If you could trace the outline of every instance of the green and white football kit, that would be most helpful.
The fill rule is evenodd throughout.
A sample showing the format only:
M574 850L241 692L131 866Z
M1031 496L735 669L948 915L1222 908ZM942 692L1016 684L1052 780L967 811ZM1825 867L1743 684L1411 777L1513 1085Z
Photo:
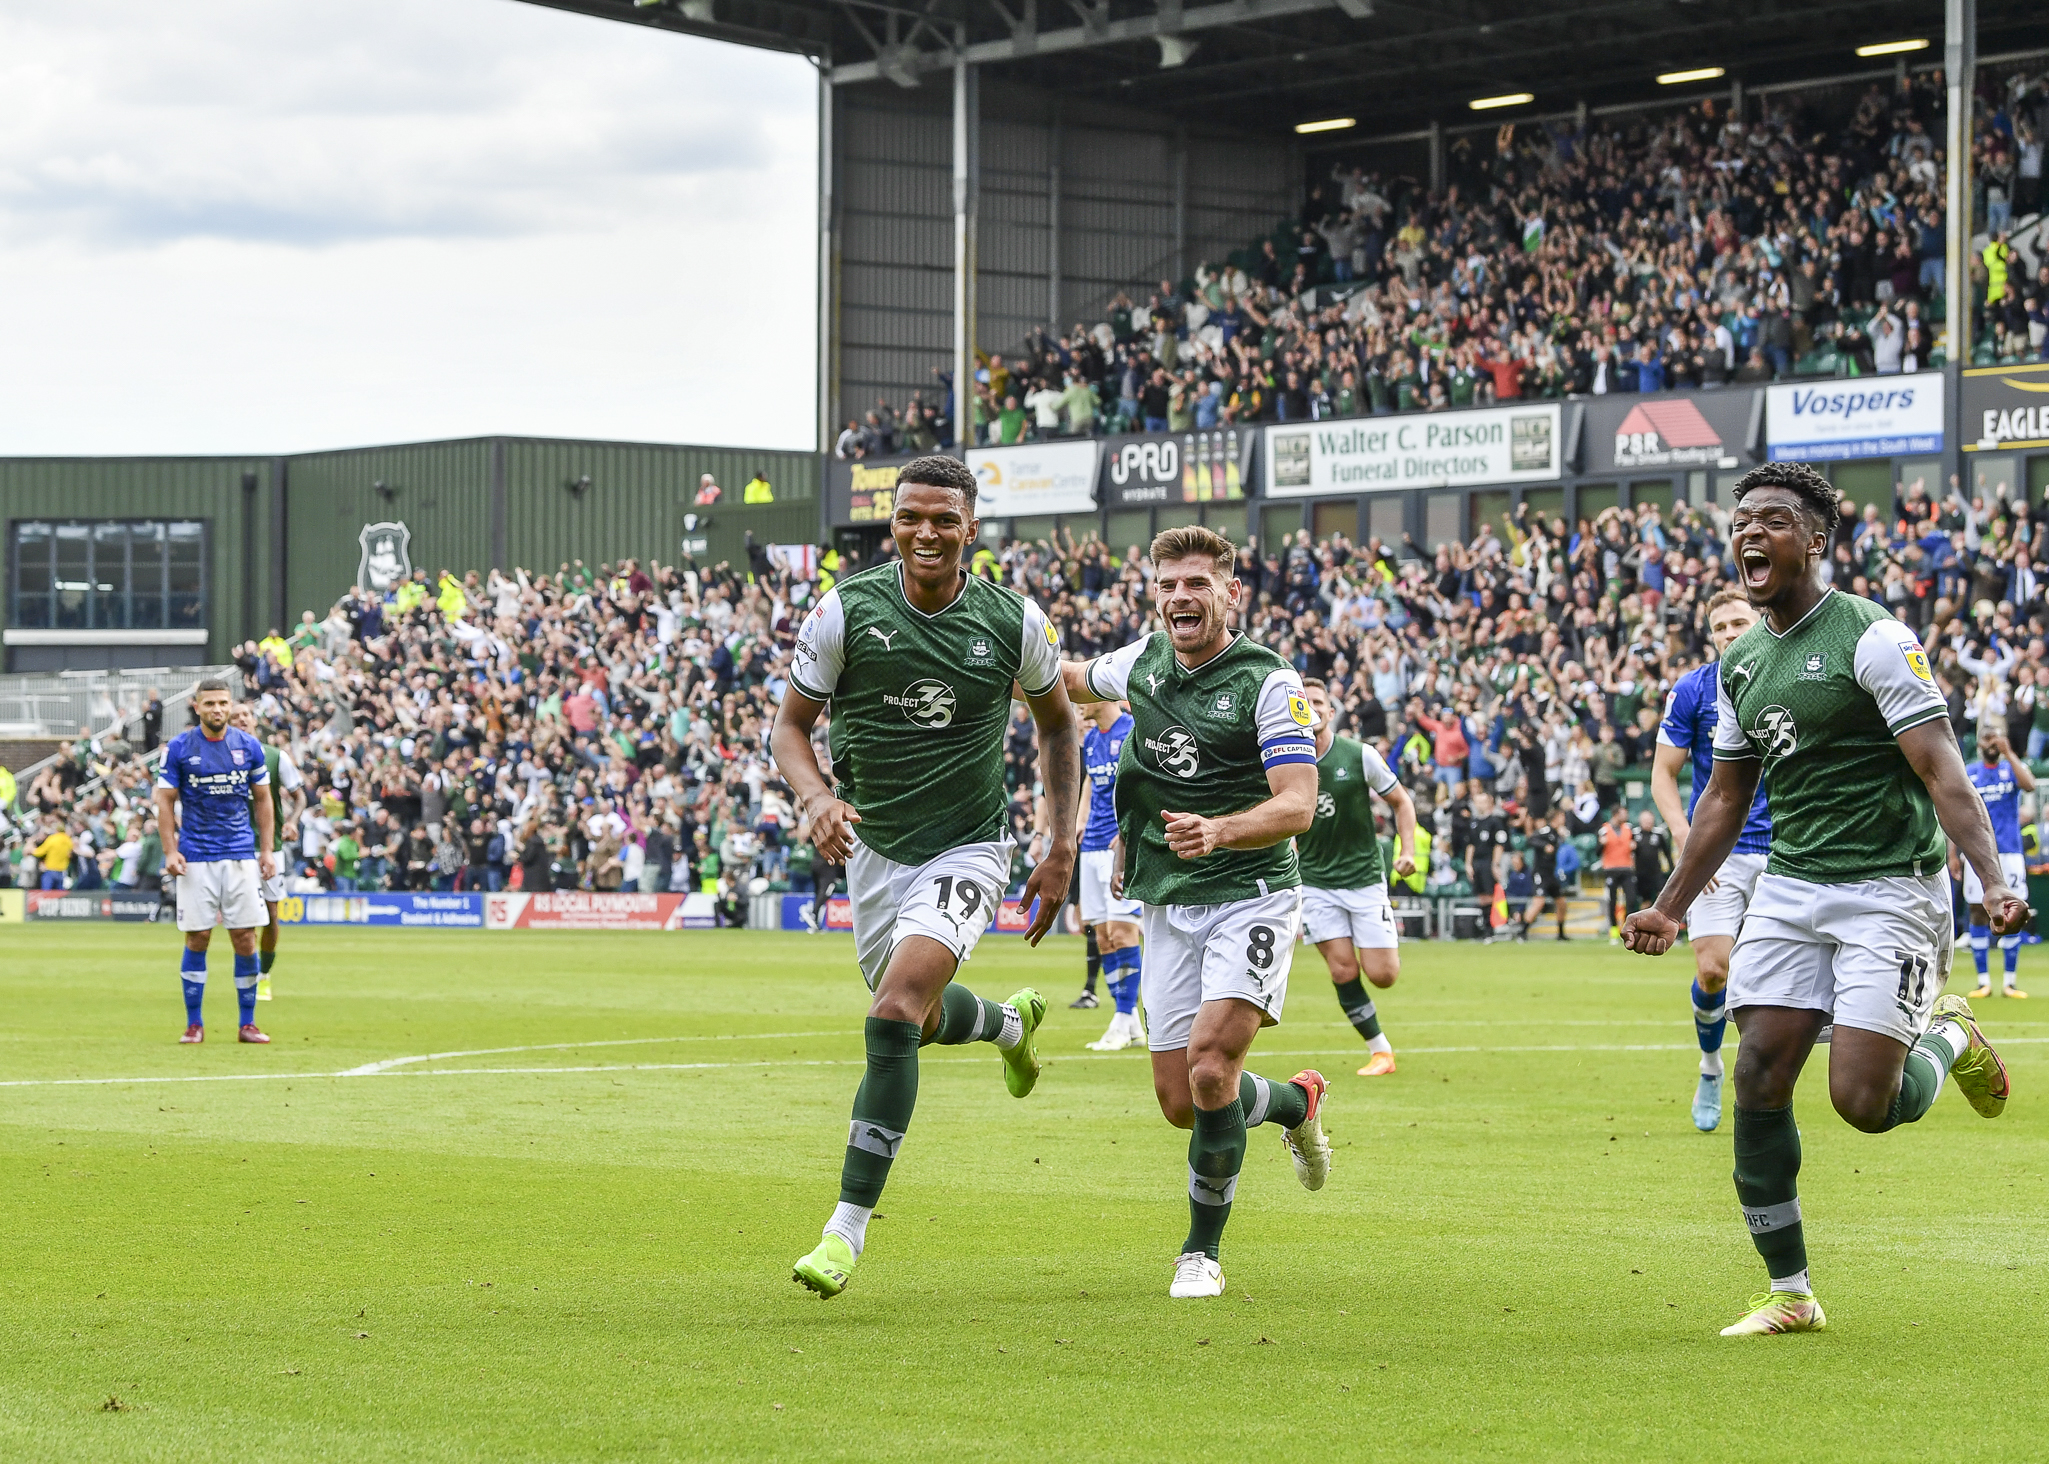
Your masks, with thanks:
M830 746L837 792L861 816L847 873L859 964L870 990L879 982L895 945L910 934L924 935L944 945L965 963L993 919L1008 882L1013 842L1008 832L1003 750L1013 680L1034 697L1056 685L1061 674L1057 639L1036 603L971 575L956 600L934 615L913 608L903 594L899 567L892 562L842 580L805 619L797 639L790 682L807 697L831 703Z
M267 902L275 903L286 897L285 871L293 861L287 853L284 806L284 794L303 787L304 779L289 754L281 749L264 742L263 748L273 790L274 849L276 853L276 872L269 879L260 879L260 897Z
M1869 600L1830 590L1802 620L1781 635L1762 619L1721 657L1714 756L1718 761L1761 760L1773 831L1771 849L1730 961L1729 1007L1772 1006L1831 1012L1837 1025L1882 1033L1910 1046L1924 1030L1950 970L1952 932L1945 839L1928 792L1896 741L1898 734L1948 714L1914 633Z
M1373 793L1386 795L1398 782L1377 750L1353 739L1338 735L1318 764L1319 788L1314 822L1295 840L1303 884L1303 922L1305 937L1312 945L1345 938L1357 949L1393 949L1399 944L1370 798Z
M1287 763L1315 764L1310 714L1298 673L1277 655L1240 636L1200 668L1183 668L1165 631L1156 633L1090 663L1087 685L1095 697L1129 701L1134 725L1120 756L1116 795L1125 858L1124 894L1142 903L1146 960L1142 983L1151 1051L1185 1050L1196 1013L1204 1002L1236 997L1261 1009L1267 1026L1280 1021L1300 915L1300 878L1291 840L1258 850L1218 850L1201 859L1183 860L1167 846L1162 810L1220 818L1255 806L1272 796L1265 769Z

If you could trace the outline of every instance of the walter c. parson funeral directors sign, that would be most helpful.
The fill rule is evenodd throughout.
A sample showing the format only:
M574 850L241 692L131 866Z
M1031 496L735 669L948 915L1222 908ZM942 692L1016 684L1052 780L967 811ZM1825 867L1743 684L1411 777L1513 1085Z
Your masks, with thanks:
M1560 478L1560 404L1545 403L1454 412L1401 414L1269 427L1265 444L1267 495L1282 498L1423 488L1552 481Z

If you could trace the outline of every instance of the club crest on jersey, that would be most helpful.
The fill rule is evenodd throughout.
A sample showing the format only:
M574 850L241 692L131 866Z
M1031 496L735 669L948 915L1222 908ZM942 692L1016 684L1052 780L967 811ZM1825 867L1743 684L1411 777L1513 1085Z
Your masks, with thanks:
M1824 653L1817 651L1806 656L1802 669L1797 675L1797 679L1804 681L1818 681L1826 679L1826 659Z
M984 638L976 638L970 645L970 654L975 657L987 658L990 652L989 642Z
M938 680L925 679L914 683L899 697L884 693L883 701L902 710L907 720L926 728L935 730L949 726L954 718L956 699L953 689Z
M1164 771L1183 779L1193 778L1199 769L1199 755L1198 746L1192 734L1186 728L1176 725L1165 730L1159 738L1147 738L1142 741L1145 748L1154 754L1158 766Z
M1335 772L1335 776L1337 780L1346 780L1349 775L1349 768L1340 765Z
M1213 714L1219 716L1229 716L1233 709L1233 694L1227 691L1220 694L1215 698L1212 709Z
M230 749L230 755L233 763L236 767L240 767L244 765L245 755L242 749L238 748Z
M1783 706L1773 705L1760 712L1749 735L1766 759L1781 759L1791 755L1797 750L1797 725L1793 714Z

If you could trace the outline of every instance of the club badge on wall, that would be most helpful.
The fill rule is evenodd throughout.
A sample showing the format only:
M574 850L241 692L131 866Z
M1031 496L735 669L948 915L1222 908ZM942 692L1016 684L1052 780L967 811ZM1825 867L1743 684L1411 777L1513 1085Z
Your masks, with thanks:
M381 594L389 592L412 573L409 551L410 530L402 522L380 522L364 525L358 537L362 552L355 582L365 590Z

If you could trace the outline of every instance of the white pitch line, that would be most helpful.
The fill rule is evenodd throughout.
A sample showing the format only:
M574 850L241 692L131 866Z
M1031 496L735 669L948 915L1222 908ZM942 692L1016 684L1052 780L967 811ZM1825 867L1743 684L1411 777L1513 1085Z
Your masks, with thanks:
M801 1032L722 1034L634 1039L615 1039L585 1042L530 1045L421 1054L377 1061L344 1071L336 1076L373 1076L401 1066L439 1060L534 1051L561 1050L707 1041L777 1040L850 1036L855 1034L843 1029L824 1032Z
M49 1079L0 1080L0 1088L333 1079L364 1077L435 1077L481 1075L537 1075L624 1072L694 1071L764 1068L865 1065L866 1059L779 1060L662 1064L638 1064L442 1069L412 1069L372 1065L341 1071ZM1402 1055L1569 1053L1602 1052L1697 1052L1696 1043L1674 1044L1623 1044L1403 1047ZM1329 1057L1332 1047L1310 1049L1257 1049L1254 1057ZM1062 1053L1048 1061L1136 1061L1126 1054ZM923 1064L944 1065L984 1062L983 1056L954 1058L926 1057ZM608 1045L590 1043L485 1050L510 1052ZM2049 1043L2049 1037L2003 1038L2002 1046ZM717 1038L691 1039L632 1039L638 1041L691 1040L725 1040ZM807 1034L757 1034L790 1037ZM435 1054L405 1061L423 1061Z

